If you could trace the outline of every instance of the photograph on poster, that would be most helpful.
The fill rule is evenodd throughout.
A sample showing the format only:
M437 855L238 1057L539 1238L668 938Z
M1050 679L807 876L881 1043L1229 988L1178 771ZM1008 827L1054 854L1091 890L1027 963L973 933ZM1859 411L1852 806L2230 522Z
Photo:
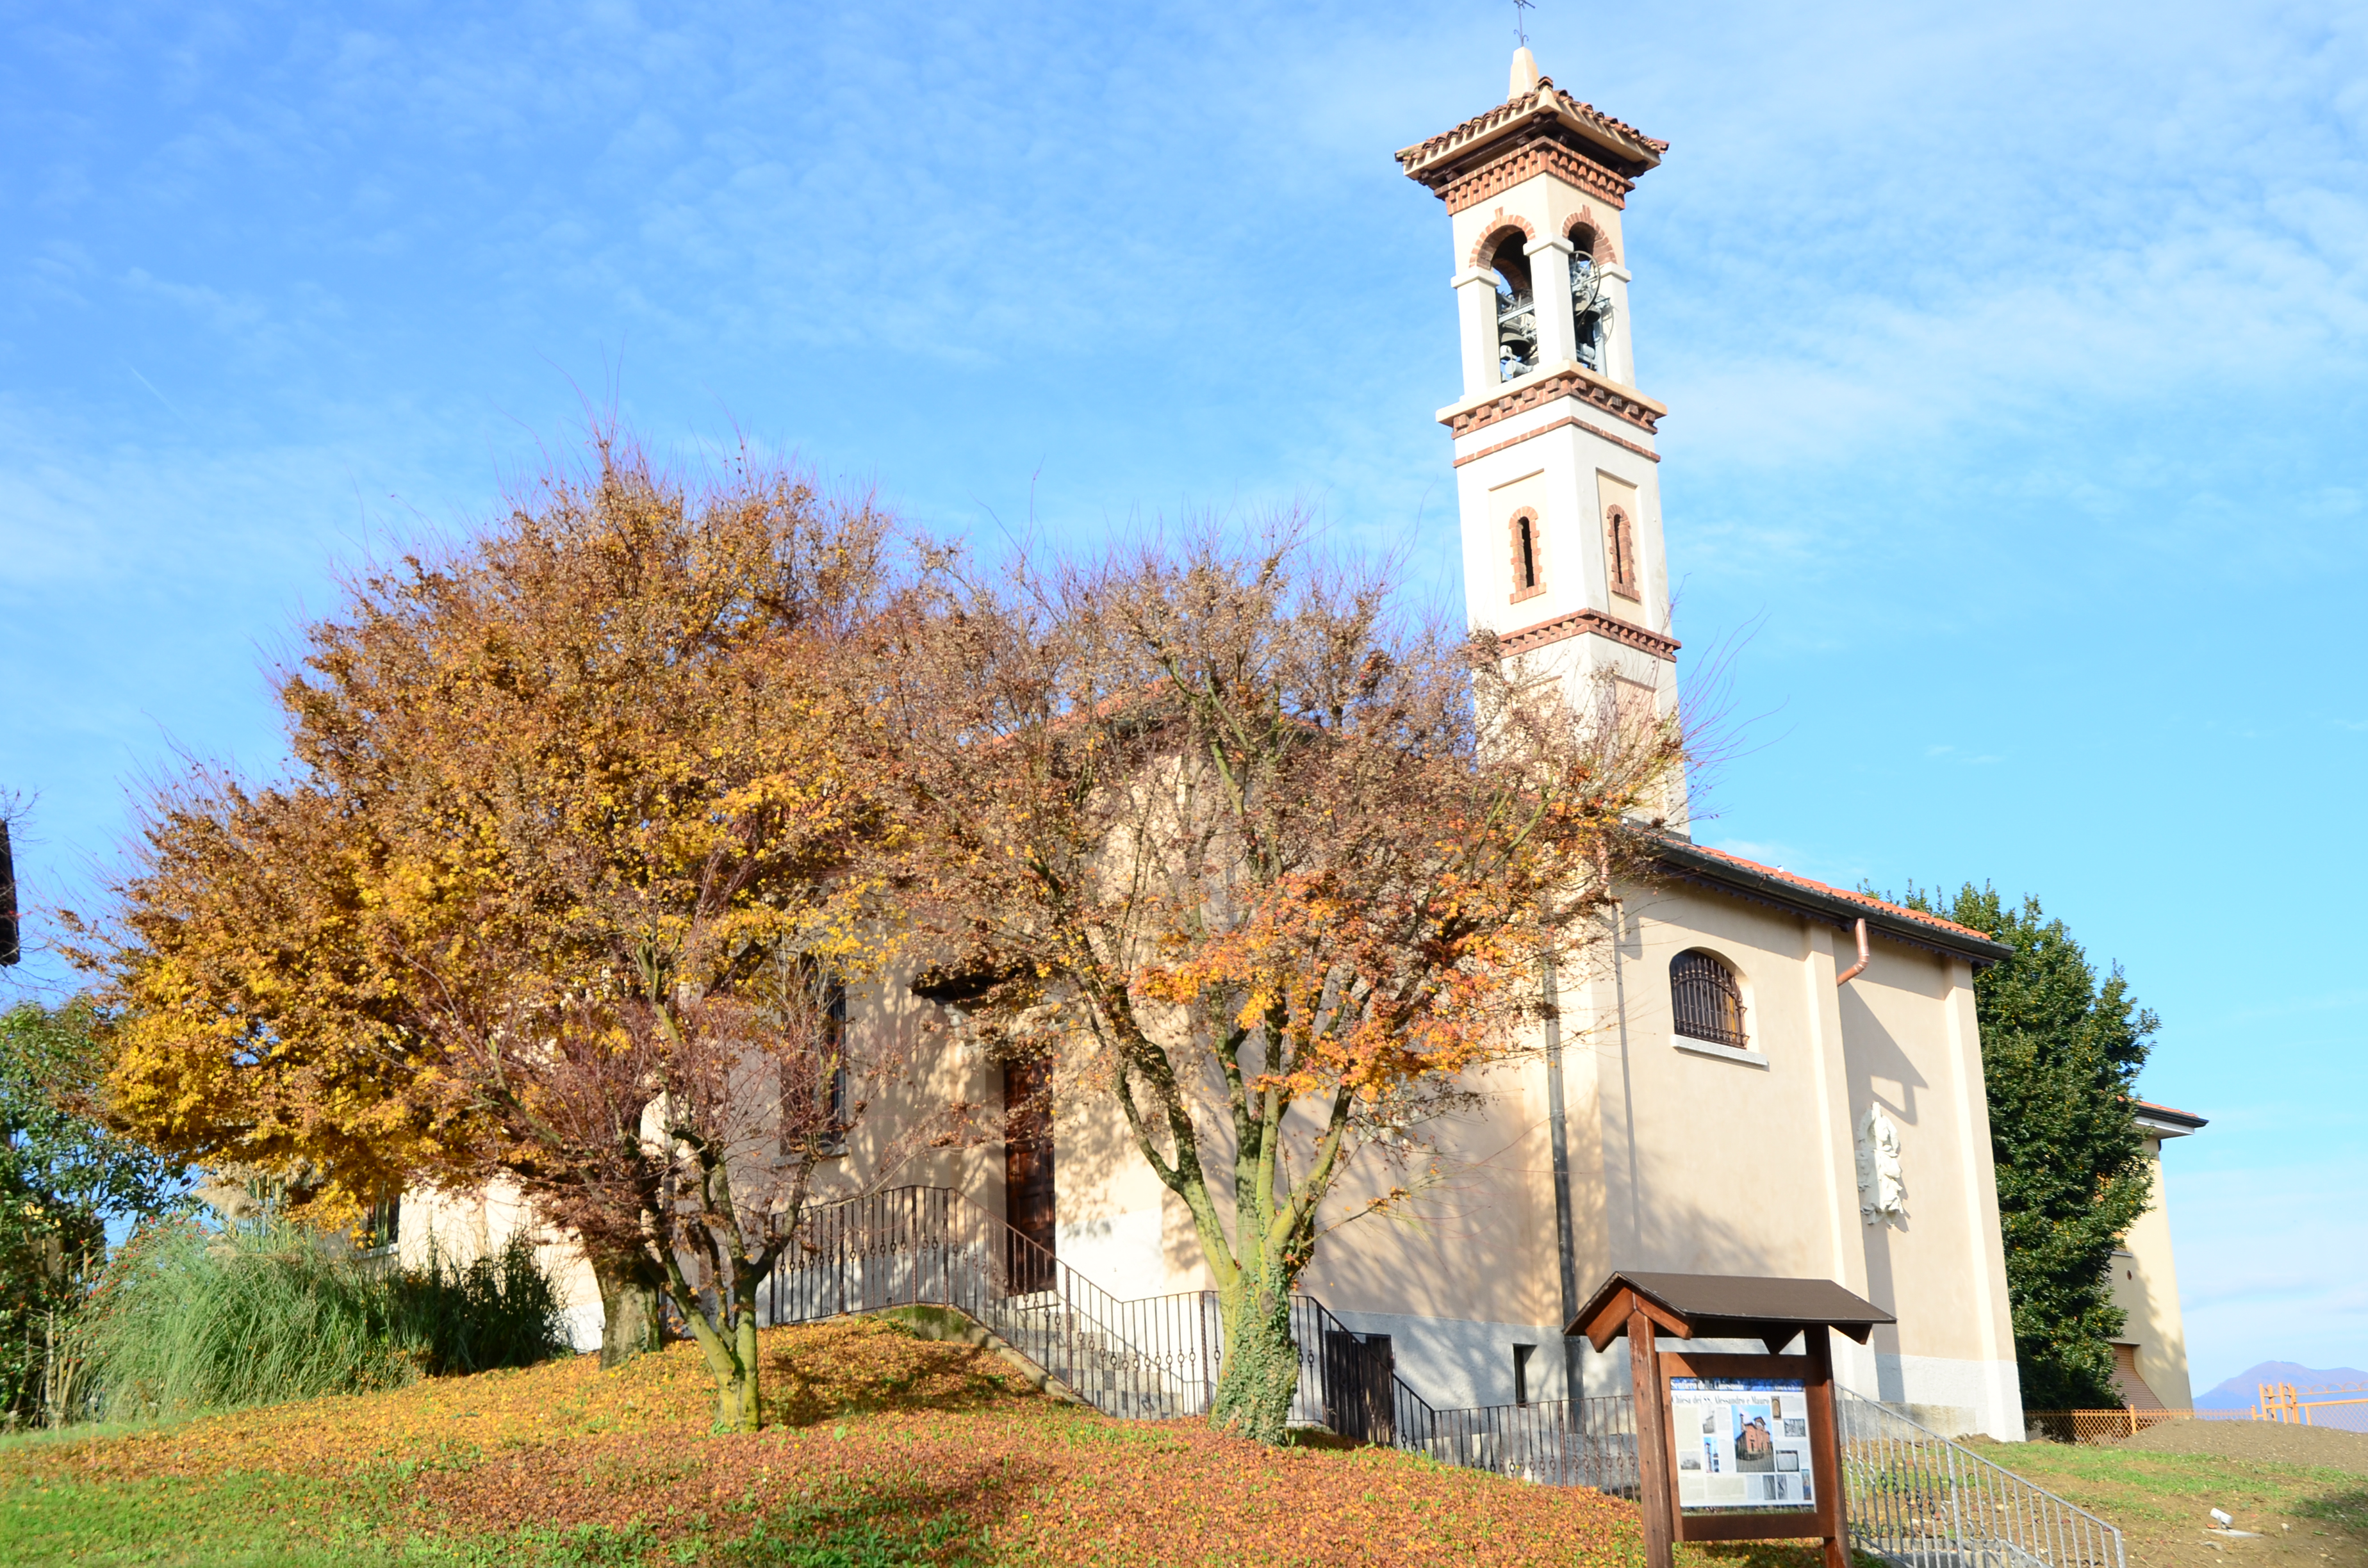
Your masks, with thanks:
M1681 1509L1804 1509L1815 1505L1804 1384L1799 1381L1684 1379L1670 1380L1673 1436L1676 1439L1679 1501Z

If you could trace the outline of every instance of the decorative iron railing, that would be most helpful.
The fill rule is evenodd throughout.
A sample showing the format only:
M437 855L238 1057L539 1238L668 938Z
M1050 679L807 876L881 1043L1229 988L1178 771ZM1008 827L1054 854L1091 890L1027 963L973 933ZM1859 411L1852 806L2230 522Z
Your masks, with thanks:
M768 1278L759 1302L763 1322L784 1324L902 1306L941 1305L962 1311L1105 1413L1139 1420L1205 1414L1212 1403L1224 1350L1223 1316L1215 1292L1200 1291L1122 1301L1112 1297L998 1218L951 1189L916 1187L893 1189L811 1211L795 1244ZM1385 1342L1349 1330L1312 1297L1294 1296L1291 1312L1302 1369L1292 1420L1386 1444L1396 1430L1427 1431L1436 1414L1389 1366Z
M1837 1390L1850 1533L1854 1546L1900 1568L2126 1568L2122 1534L2109 1523L1879 1403Z
M1585 1486L1633 1499L1638 1488L1633 1400L1626 1397L1600 1397L1430 1412L1426 1426L1414 1433L1402 1433L1399 1444L1444 1464L1479 1470L1545 1485Z
M759 1306L765 1322L783 1324L903 1306L937 1305L958 1309L998 1335L1055 1379L1107 1414L1135 1419L1172 1418L1206 1409L1218 1358L1215 1346L1194 1343L1198 1324L1153 1301L1119 1301L1010 1226L950 1189L915 1187L893 1189L813 1210L804 1220L796 1244L768 1278Z
M795 1247L768 1278L760 1306L767 1322L783 1324L902 1306L939 1305L962 1311L1106 1415L1135 1419L1176 1418L1209 1411L1224 1352L1223 1316L1214 1291L1126 1300L1112 1297L996 1217L948 1188L902 1187L812 1211ZM1851 1544L1899 1568L2126 1568L2117 1528L1883 1404L1837 1390ZM1301 1368L1291 1420L1424 1455L1438 1462L1551 1485L1579 1485L1633 1498L1639 1492L1634 1403L1627 1395L1440 1411L1397 1376L1387 1338L1352 1330L1312 1296L1293 1297L1291 1319Z

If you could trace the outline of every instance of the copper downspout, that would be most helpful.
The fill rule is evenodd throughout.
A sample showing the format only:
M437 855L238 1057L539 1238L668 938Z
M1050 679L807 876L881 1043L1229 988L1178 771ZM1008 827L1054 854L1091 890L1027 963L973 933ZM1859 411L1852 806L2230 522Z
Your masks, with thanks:
M1849 983L1867 968L1870 959L1866 919L1861 917L1854 922L1857 949L1857 961L1837 977L1837 987Z

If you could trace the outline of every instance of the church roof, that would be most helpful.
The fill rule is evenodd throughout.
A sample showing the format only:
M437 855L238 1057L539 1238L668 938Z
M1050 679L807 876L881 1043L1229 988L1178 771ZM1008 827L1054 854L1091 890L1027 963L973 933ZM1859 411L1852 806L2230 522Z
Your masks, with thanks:
M1407 176L1424 181L1443 164L1463 164L1475 151L1529 130L1554 127L1574 133L1594 146L1619 171L1632 177L1657 165L1669 143L1651 137L1554 87L1550 78L1540 77L1537 92L1514 97L1441 133L1395 153Z
M2009 958L2013 949L1983 932L1931 914L1909 908L1865 893L1840 889L1784 870L1688 841L1664 837L1656 852L1664 865L1682 874L1835 920L1866 918L1871 928L1924 946L1966 957L1980 967Z
M2193 1113L2143 1100L2134 1100L2133 1104L2141 1125L2147 1125L2169 1136L2183 1136L2208 1125L2207 1119Z

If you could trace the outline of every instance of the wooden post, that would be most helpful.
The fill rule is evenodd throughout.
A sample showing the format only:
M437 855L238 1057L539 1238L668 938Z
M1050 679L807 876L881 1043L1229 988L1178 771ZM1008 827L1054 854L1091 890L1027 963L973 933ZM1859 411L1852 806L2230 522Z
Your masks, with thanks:
M1824 1568L1852 1568L1847 1536L1846 1493L1839 1437L1829 1327L1817 1324L1803 1331L1804 1348L1810 1362L1805 1389L1814 1471L1818 1493L1816 1512L1824 1540Z
M1667 1392L1656 1345L1654 1321L1632 1300L1627 1333L1631 1355L1639 1480L1639 1502L1644 1526L1646 1568L1672 1568L1676 1509L1674 1480L1670 1472L1671 1444L1668 1428Z

